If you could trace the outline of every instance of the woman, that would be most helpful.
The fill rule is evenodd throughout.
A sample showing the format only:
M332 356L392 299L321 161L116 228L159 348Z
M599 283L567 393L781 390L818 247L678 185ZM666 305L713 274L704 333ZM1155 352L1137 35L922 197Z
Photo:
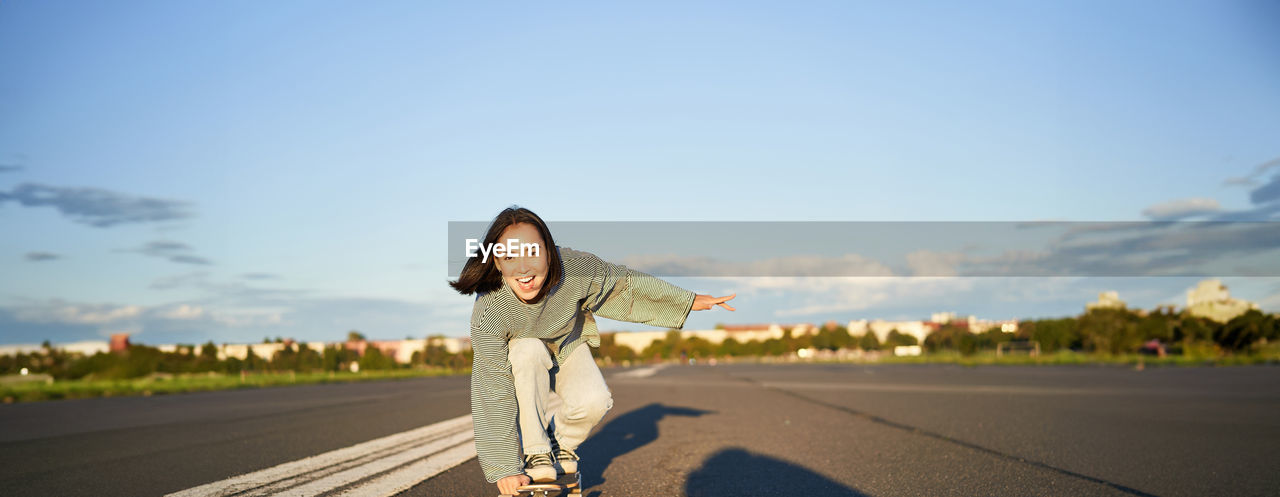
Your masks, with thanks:
M682 327L689 312L720 307L733 311L725 302L734 298L697 295L648 275L606 262L591 254L556 246L544 221L526 208L510 207L501 212L489 226L477 256L469 258L452 287L464 295L477 294L470 323L473 352L472 407L477 455L488 482L497 483L500 493L514 496L516 488L534 481L552 481L560 473L577 473L577 448L612 405L611 395L589 349L600 345L593 315L675 329ZM555 454L547 429L550 418L545 402L553 387L563 403L554 420ZM522 250L504 251L513 246Z

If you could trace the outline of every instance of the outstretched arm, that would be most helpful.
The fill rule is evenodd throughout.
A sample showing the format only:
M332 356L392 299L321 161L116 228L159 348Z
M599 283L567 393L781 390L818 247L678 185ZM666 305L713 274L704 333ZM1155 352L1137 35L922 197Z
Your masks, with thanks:
M731 311L735 309L724 303L736 296L717 297L695 294L655 277L618 265L605 262L590 254L576 265L591 278L586 300L587 308L597 315L608 318L671 328L682 328L689 313L694 310L708 310L717 305Z

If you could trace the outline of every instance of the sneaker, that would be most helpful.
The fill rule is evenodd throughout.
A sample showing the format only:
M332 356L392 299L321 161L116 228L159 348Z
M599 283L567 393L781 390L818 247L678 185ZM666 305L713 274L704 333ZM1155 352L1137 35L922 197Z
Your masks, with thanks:
M573 450L560 448L556 454L556 461L559 474L573 474L578 472L578 466L577 462L579 459L578 455Z
M532 454L526 456L525 463L525 473L535 482L548 482L555 481L557 477L557 473L552 464L552 460L550 454Z

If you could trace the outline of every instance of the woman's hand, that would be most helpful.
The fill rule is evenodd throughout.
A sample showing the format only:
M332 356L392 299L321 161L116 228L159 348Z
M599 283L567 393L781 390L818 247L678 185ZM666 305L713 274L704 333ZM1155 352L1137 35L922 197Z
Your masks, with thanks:
M496 482L501 495L506 495L513 496L517 494L517 489L522 486L529 485L532 480L526 475L520 474L502 478Z
M734 311L736 309L724 303L735 298L736 293L729 296L723 297L714 297L709 295L697 294L694 301L691 309L695 311L712 309L713 307L718 305L730 311Z

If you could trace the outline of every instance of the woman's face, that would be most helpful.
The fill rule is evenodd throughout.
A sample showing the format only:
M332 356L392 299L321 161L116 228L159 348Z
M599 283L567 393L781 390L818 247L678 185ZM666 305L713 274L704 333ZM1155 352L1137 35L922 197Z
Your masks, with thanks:
M512 253L505 253L500 257L495 257L495 262L505 284L523 301L530 302L537 296L548 275L549 248L545 246L538 230L534 225L527 223L518 223L510 226L503 231L496 243L504 245L512 245L525 250L517 250ZM536 255L530 252L528 244L536 244ZM507 242L512 239L516 241Z

